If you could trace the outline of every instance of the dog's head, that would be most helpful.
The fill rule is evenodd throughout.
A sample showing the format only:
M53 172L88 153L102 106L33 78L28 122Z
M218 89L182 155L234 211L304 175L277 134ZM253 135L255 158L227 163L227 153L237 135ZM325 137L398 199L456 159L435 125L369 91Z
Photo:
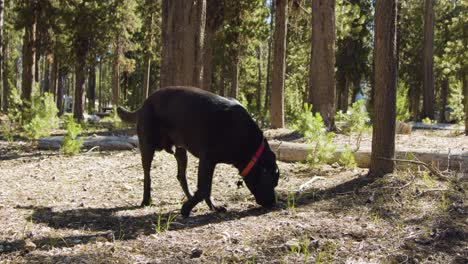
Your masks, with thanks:
M243 178L248 188L254 196L257 203L263 206L268 207L275 205L276 201L275 193L274 188L277 186L279 177L279 171L278 167L276 163L276 156L271 150L266 140L264 140L265 148L262 154L257 161L257 162L248 175Z

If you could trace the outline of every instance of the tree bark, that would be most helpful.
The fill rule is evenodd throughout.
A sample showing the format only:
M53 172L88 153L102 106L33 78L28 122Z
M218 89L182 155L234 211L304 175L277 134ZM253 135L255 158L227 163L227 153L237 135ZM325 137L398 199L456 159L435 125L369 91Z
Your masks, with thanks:
M120 97L120 63L121 45L120 40L118 37L116 41L114 44L114 54L112 68L112 102L113 106L117 106L119 105Z
M434 0L425 0L425 7L424 30L424 44L423 67L423 107L422 118L427 118L434 119L435 98L434 79L434 68L433 64L434 52L434 6Z
M268 108L270 104L271 86L270 87L271 79L271 71L272 63L271 56L272 50L273 36L270 34L268 42L267 68L265 90L265 96L264 109L268 109ZM275 6L274 1L271 1L270 6L270 15L271 19L270 24L270 32L274 32L273 31L275 12Z
M225 85L225 79L226 71L224 65L221 65L220 67L220 71L219 88L219 94L222 96L226 97L227 95L227 93Z
M468 68L465 64L463 67L462 75L462 89L464 93L464 103L465 121L465 135L468 136Z
M148 98L150 90L149 87L150 80L151 64L151 59L149 54L145 54L144 60L143 79L143 84L144 90L143 95L144 93L144 99Z
M23 67L22 76L22 85L21 83L22 90L21 97L22 99L30 102L32 93L34 80L35 70L36 46L36 25L37 23L36 18L35 1L28 2L28 8L31 16L26 19L26 23L25 30L23 38L23 55L22 63Z
M408 93L409 101L409 105L411 117L411 119L415 121L419 120L420 114L420 106L421 88L421 84L415 84L417 85L412 85L409 89Z
M176 85L188 85L200 87L202 83L203 73L203 50L206 15L206 0L201 0L197 1L193 0L188 1L182 0L163 0L162 7L162 42L161 81L161 87Z
M52 60L52 65L50 75L50 89L51 93L53 93L55 100L57 97L57 84L59 65L58 57L56 52L54 52Z
M231 86L229 92L229 97L237 99L239 90L238 87L239 69L239 60L237 57L237 60L233 61L231 69Z
M3 65L5 61L4 55L3 40L3 33L4 15L4 0L0 0L0 77L3 78L3 74L2 73L3 69ZM2 96L0 92L0 106L2 106Z
M50 65L50 56L44 56L44 93L50 93L50 74L51 70Z
M335 60L335 0L314 0L312 3L312 31L311 54L309 78L309 103L312 103L314 112L320 113L328 130L335 130L334 118L335 112L335 80L334 76Z
M63 105L63 101L65 82L65 72L64 68L59 68L58 72L57 89L56 98L58 99L56 100L58 111L59 109L59 114L57 115L61 116L62 115L64 111Z
M99 85L98 102L98 111L101 112L102 110L102 56L99 61Z
M276 10L275 17L274 46L273 71L270 115L272 129L273 128L280 128L284 127L284 85L285 81L286 59L287 33L288 9L288 0L275 0L275 6Z
M85 93L86 71L86 57L88 50L87 42L83 39L84 40L78 40L76 53L76 57L77 61L75 69L75 82L74 103L73 108L74 118L78 121L82 121L84 117L85 101Z
M96 91L96 69L95 65L94 65L89 68L88 83L88 91L87 95L88 99L88 109L89 113L93 113L97 110L95 109Z
M3 71L2 71L3 93L2 108L4 113L8 112L9 97L10 91L9 78L9 74L10 70L8 61L9 59L9 39L8 35L4 35L4 44L2 45L3 55L3 60L4 60L2 65Z
M374 72L375 78L374 103L374 117L372 143L371 166L370 165L369 175L377 177L383 176L384 174L393 172L394 168L394 162L387 160L394 157L395 151L396 100L397 62L397 52L396 48L397 34L396 30L397 6L397 0L376 0L375 19L375 34L374 38L375 58L375 68Z
M445 116L446 109L447 103L448 105L449 89L449 81L448 77L445 77L442 82L441 89L440 105L439 122L441 123L445 123L448 121Z
M213 43L215 34L222 24L223 14L222 4L222 0L207 0L206 13L206 22L204 43L203 50L203 64L204 62L203 71L203 83L201 88L213 92L212 81L213 83Z
M257 50L257 56L258 62L257 61L258 74L258 80L257 95L257 99L256 103L257 113L261 114L261 105L262 87L262 46L260 45Z

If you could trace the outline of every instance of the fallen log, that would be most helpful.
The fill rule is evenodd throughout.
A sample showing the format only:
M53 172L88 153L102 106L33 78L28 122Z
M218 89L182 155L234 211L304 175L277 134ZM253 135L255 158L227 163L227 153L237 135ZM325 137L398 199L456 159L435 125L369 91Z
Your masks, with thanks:
M442 170L449 168L455 170L464 172L468 170L468 151L456 153L441 152L435 153L423 150L405 151L397 151L395 152L396 159L408 159L408 156L413 156L418 160L427 164L431 164L436 167ZM269 143L270 146L277 156L279 160L287 162L301 162L306 161L309 153L310 145L300 143L282 142L274 141ZM365 168L369 168L371 155L371 150L367 149L361 149L358 151L353 153L358 167ZM337 149L333 158L328 163L333 163L339 160L344 149Z
M455 153L441 152L435 153L423 150L405 151L397 151L395 159L404 159L408 160L408 156L412 156L419 161L433 166L442 170L449 168L455 170L463 172L468 171L468 151ZM130 150L138 148L138 140L136 136L90 136L88 137L83 137L83 148L89 149L98 146L100 150ZM278 160L286 162L306 162L311 146L306 144L277 141L270 141L269 145L276 155ZM56 150L59 149L64 137L55 135L54 137L45 138L38 141L38 149ZM371 151L368 149L362 149L353 153L358 167L364 168L368 168L370 164ZM334 156L328 163L334 163L339 160L344 149L337 149Z
M85 137L79 137L83 139L83 143L82 148L89 149L87 148L99 147L100 150L130 150L138 148L138 141L137 137L121 136L89 136ZM55 136L42 139L38 140L38 148L40 149L53 150L59 150L63 140L63 136Z

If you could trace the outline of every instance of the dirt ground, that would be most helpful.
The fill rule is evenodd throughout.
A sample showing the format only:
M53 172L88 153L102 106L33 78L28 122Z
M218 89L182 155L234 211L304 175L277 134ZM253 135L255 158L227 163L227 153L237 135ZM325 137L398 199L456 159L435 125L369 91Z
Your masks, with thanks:
M70 158L50 151L38 151L30 142L0 142L0 263L468 263L467 234L468 230L466 182L451 183L439 181L423 171L400 171L375 181L365 178L367 170L359 169L349 170L332 166L312 169L302 164L279 163L281 178L277 189L279 204L277 209L270 211L259 208L245 186L238 186L238 172L230 166L218 165L215 174L212 197L217 204L226 205L227 213L213 213L202 203L195 208L189 218L183 219L178 213L185 198L176 178L176 162L171 155L161 152L156 155L153 165L153 207L138 208L142 198L142 172L139 153L135 151L111 152L90 151ZM189 184L194 190L197 161L189 156ZM306 186L300 187L315 176L324 177Z

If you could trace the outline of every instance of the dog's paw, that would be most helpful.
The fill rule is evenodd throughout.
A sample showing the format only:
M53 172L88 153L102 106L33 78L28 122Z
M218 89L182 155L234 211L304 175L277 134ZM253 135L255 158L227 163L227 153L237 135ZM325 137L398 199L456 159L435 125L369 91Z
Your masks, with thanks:
M191 210L191 209L186 203L182 206L181 210L181 214L184 218L188 218L190 214Z
M141 207L150 206L152 206L153 203L151 198L147 199L144 199L141 204Z
M221 206L217 206L213 208L215 209L214 210L218 213L226 213L227 211L227 209L225 207Z

